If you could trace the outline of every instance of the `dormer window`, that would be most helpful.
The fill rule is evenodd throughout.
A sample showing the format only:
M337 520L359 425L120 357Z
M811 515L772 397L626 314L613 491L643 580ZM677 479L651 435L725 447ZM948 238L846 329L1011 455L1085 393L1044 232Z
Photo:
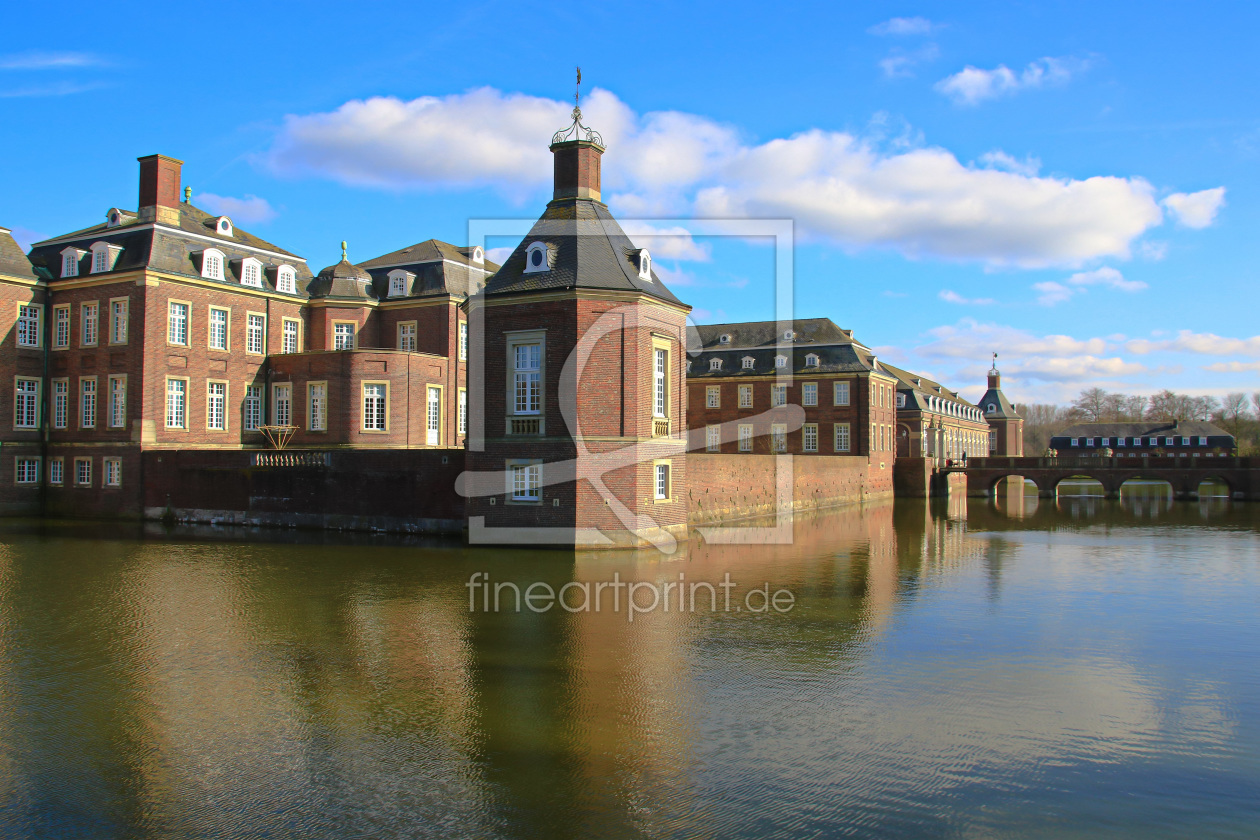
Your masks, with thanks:
M97 242L90 247L93 255L91 272L95 274L113 270L117 257L123 249L119 246L104 242Z
M550 257L550 250L547 244L543 242L537 241L529 245L526 252L526 262L524 273L532 273L545 272L551 270Z
M207 249L202 252L201 276L208 279L223 280L224 278L223 272L225 259L223 253L215 249Z
M399 269L390 272L388 276L388 292L387 296L391 298L399 297L403 297L407 295L411 280L414 280L415 275Z
M783 333L783 341L794 341L796 338L796 334L793 330L788 330Z
M296 294L296 272L294 268L288 265L281 265L277 270L276 288L280 293Z
M897 393L896 404L897 408L905 408L906 402L906 395L902 393Z
M79 275L79 262L86 252L76 248L66 248L61 252L62 256L62 262L61 277L74 277Z
M473 248L471 258L474 263L480 264L484 263L484 250L479 246Z
M775 358L775 368L785 368L787 365L787 357L782 355L777 355Z
M233 225L230 219L225 216L221 216L216 219L215 228L217 233L224 236L233 236Z
M808 354L806 357L806 367L819 367L819 356L815 354Z
M241 284L247 286L258 288L262 288L262 265L260 261L254 258L247 258L242 261L241 268Z
M728 334L722 334L719 338L719 343L725 345L729 345L731 341L731 336Z
M122 221L122 213L116 208L111 208L107 214L107 228L114 228L119 226Z
M754 357L747 356L742 358L742 368L747 370L748 369L753 369L755 364Z
M996 405L992 403L988 403L985 408L986 413L990 415L996 413Z
M648 282L652 282L651 263L651 257L649 253L646 249L640 249L638 259L639 278Z
M714 358L710 360L710 371L717 371L721 370L722 364L722 360L718 358Z

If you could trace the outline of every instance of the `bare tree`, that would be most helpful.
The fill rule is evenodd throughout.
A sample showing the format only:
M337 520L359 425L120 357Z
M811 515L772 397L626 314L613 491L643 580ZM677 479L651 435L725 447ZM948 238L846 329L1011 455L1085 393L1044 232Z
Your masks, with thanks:
M1110 395L1104 389L1094 387L1082 391L1080 395L1072 402L1072 410L1079 416L1088 422L1101 422L1106 419L1108 412L1114 409Z
M1171 421L1182 419L1191 419L1195 414L1189 397L1177 394L1169 390L1164 390L1150 397L1149 399L1146 417L1150 420Z
M1191 419L1206 421L1210 419L1212 415L1220 409L1220 403L1215 397L1211 396L1190 397L1191 415Z
M1043 453L1048 447L1050 438L1072 424L1072 418L1068 410L1061 406L1045 404L1016 405L1017 410L1024 418L1024 444L1026 453L1035 454Z
M1146 412L1147 400L1145 396L1137 395L1139 396L1125 396L1121 398L1119 410L1119 419L1130 421L1140 421Z
M1239 436L1243 419L1248 419L1248 398L1246 394L1241 392L1234 392L1226 395L1222 400L1219 413L1221 421L1229 431L1237 437Z

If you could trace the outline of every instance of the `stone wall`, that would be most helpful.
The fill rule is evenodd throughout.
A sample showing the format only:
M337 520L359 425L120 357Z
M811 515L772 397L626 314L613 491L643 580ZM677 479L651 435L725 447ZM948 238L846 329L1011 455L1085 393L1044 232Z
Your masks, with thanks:
M734 455L691 452L688 457L689 525L700 525L775 514L779 484L784 484L794 510L814 510L879 498L890 498L893 493L893 465L891 460L880 461L858 456L777 456L750 454Z

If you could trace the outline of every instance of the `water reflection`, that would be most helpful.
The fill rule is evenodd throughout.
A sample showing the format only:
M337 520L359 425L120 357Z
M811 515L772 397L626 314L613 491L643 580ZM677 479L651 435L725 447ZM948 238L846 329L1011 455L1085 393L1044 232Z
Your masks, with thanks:
M962 497L849 508L795 519L793 544L737 546L687 542L677 554L512 552L321 535L304 543L233 541L231 531L179 529L143 540L135 529L22 522L0 523L0 836L375 837L1010 836L1047 823L1070 835L1116 825L1115 836L1176 836L1198 821L1250 827L1260 815L1257 678L1260 537L1250 507L1216 498L1183 504L1133 491L1118 500L1066 496L1038 506L1034 489L1012 482L992 500ZM614 580L653 585L734 580L733 609L611 610L470 610L468 580L475 571L504 584L590 587ZM763 584L793 592L792 611L749 613L744 593Z

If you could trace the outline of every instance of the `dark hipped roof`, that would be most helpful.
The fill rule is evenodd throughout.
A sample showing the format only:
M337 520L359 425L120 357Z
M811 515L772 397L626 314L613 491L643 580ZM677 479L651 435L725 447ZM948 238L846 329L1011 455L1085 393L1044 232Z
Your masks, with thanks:
M999 389L988 389L980 400L978 404L985 413L985 416L1003 419L1022 419L1022 417ZM988 410L991 405L995 407L993 411Z
M1153 421L1102 423L1083 423L1074 425L1054 435L1051 440L1078 437L1112 437L1182 436L1189 437L1227 438L1232 442L1234 437L1224 430L1207 421L1178 421L1159 420Z
M383 299L388 296L389 272L401 269L415 275L406 292L406 296L425 296L448 295L465 298L480 291L489 275L499 270L500 266L488 260L478 263L471 259L472 246L460 247L434 239L432 239L359 263L360 267L369 271L372 276L377 297Z
M928 406L923 398L927 394L942 400L974 408L972 403L959 396L957 392L949 389L938 382L881 361L880 366L898 380L897 390L907 396L905 408L909 410L917 409L925 410Z
M360 266L370 269L380 267L402 267L446 260L482 268L491 273L498 270L499 266L487 260L480 264L473 261L471 255L473 248L469 246L460 247L435 239L430 239L363 262Z
M86 251L97 241L121 247L112 272L123 272L146 268L172 274L200 278L200 253L208 248L215 248L224 254L226 261L223 281L211 281L233 286L240 286L239 272L242 258L254 257L264 264L263 281L265 290L275 291L276 267L281 264L293 266L297 276L297 295L301 296L312 275L304 260L235 226L231 235L219 233L214 225L218 217L184 202L179 205L180 219L178 227L143 223L126 214L122 224L112 229L103 224L34 244L30 256L31 264L54 280L60 277L61 252L70 246ZM185 233L196 234L198 238L181 235Z
M372 276L364 269L351 263L345 257L338 263L324 268L307 286L307 291L311 298L331 298L355 301L364 301L376 298Z
M18 278L24 280L35 280L39 278L26 254L12 236L10 230L5 228L0 228L0 275Z
M500 295L575 288L638 292L674 304L682 304L653 273L651 282L639 278L637 260L638 250L603 204L590 199L569 198L553 200L531 230L485 287L485 295ZM546 243L550 252L550 270L525 274L526 252L530 244L539 241Z
M721 377L761 377L779 374L784 370L775 367L775 358L781 352L772 346L755 348L707 348L689 360L688 378ZM868 372L878 369L872 366L873 357L854 343L786 347L781 354L789 356L789 371L794 375L805 376L823 373ZM720 370L711 370L711 361L714 357L723 360ZM806 364L809 355L819 356L819 364L812 366ZM752 368L743 368L744 357L751 357L754 361Z
M773 346L779 343L782 329L778 321L749 322L703 325L696 326L703 347L726 348L747 348ZM814 344L839 344L856 343L863 346L853 338L853 331L840 328L828 318L793 319L788 328L795 332L795 339L789 343L795 346ZM730 335L730 342L724 346L720 340L722 335Z

